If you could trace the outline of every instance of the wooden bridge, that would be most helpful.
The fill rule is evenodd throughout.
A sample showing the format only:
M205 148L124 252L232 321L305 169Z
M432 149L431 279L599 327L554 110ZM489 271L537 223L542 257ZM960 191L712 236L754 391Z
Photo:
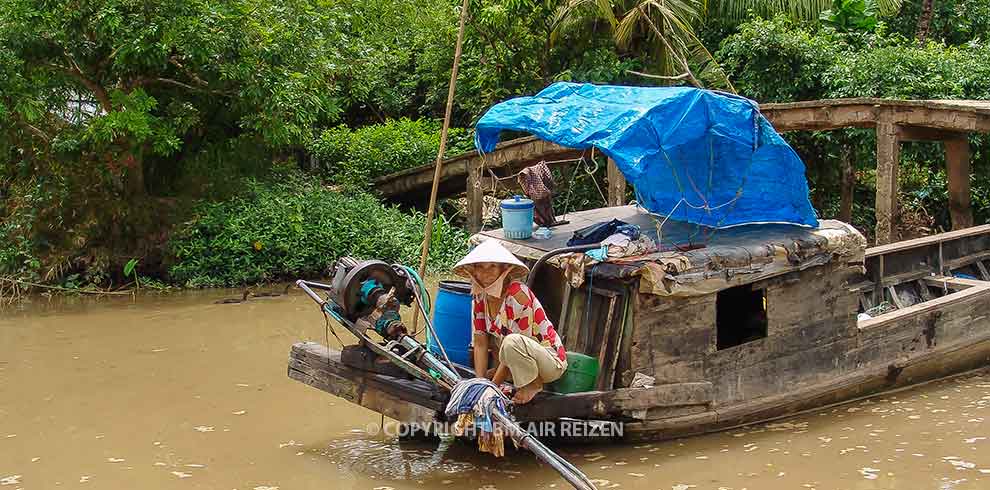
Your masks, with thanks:
M877 136L876 243L881 244L897 241L896 228L898 213L900 143L904 141L930 141L942 143L946 156L950 215L953 229L965 228L974 224L970 203L970 153L968 133L990 133L990 101L954 100L903 100L857 98L760 105L760 109L779 132L860 128L875 128ZM483 158L474 151L448 159L443 166L440 185L441 192L447 195L467 190L470 230L479 230L481 223L483 189L488 188L482 169L489 169L497 175L506 175L540 161L568 159L580 155L583 151L566 148L531 137L504 142ZM429 191L433 176L433 165L426 165L383 177L376 181L377 188L385 195L407 202L420 201ZM608 205L623 205L626 181L611 162L608 171ZM843 209L851 209L854 174L850 162L844 162ZM848 222L849 216L839 216Z

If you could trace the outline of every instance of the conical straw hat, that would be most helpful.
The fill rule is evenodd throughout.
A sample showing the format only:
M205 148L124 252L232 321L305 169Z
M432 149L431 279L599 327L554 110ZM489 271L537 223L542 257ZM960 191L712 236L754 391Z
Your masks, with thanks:
M480 244L454 266L453 272L461 277L470 278L469 271L473 265L481 263L493 263L504 264L510 266L509 277L519 277L527 275L529 271L528 267L510 252L495 239L490 239Z

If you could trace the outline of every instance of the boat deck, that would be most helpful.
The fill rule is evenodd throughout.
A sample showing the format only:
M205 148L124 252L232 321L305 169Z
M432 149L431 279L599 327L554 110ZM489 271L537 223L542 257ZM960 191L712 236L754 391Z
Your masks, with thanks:
M601 264L592 271L596 278L615 279L631 278L651 273L677 277L677 283L656 289L653 293L663 295L685 295L702 294L734 284L728 277L736 277L743 281L754 278L764 277L828 262L839 256L848 262L862 261L866 242L864 237L850 225L836 220L821 220L818 228L781 224L756 224L717 229L668 219L661 228L659 219L637 206L629 205L575 212L562 216L570 223L553 228L553 237L545 240L530 239L516 240L505 238L501 229L485 230L471 237L472 245L490 239L500 240L506 248L521 258L534 261L549 251L564 247L575 231L591 225L616 219L639 226L642 233L654 240L660 248L660 252L634 257L627 257L618 262ZM660 268L645 267L648 263L661 264ZM658 283L662 277L655 277L652 283Z

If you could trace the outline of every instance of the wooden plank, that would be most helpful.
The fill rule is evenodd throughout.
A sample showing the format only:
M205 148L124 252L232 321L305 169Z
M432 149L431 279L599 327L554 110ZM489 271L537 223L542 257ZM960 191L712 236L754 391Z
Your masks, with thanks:
M623 304L622 308L619 312L619 329L615 338L614 346L611 350L611 359L610 366L607 372L607 382L603 385L607 389L611 389L615 387L615 379L618 373L617 372L618 361L624 348L625 342L625 336L626 324L628 320L628 311L631 302L627 296L623 298Z
M873 303L869 295L863 293L859 293L860 306L864 311L868 311L874 307Z
M985 287L990 286L990 282L970 279L942 276L937 276L935 277L927 277L923 279L924 282L932 286L942 288L944 287L955 291L959 291L974 287Z
M613 322L615 308L617 297L612 297L609 301L602 334L602 340L599 352L598 359L601 372L598 377L597 386L599 390L609 389L605 384L605 380L608 376L605 367L605 362L608 352L609 336Z
M340 353L340 362L345 365L359 370L403 378L407 377L406 373L399 367L376 354L368 348L360 345L350 345L344 346Z
M597 391L544 397L540 394L531 404L515 406L514 413L521 420L549 420L565 417L584 419L589 418L601 418L622 413L660 407L668 407L690 405L704 405L713 402L714 388L710 382L690 382L666 384L643 388L621 388L609 391Z
M887 286L886 289L891 298L891 300L898 309L904 308L905 306L902 302L900 297L894 286Z
M984 281L990 281L990 272L987 268L982 261L976 261L974 263L978 270L981 276Z
M912 378L902 373L893 382L890 378L890 365L901 370L920 365L922 371L929 371L915 375L914 382L931 378L937 375L931 364L947 370L972 368L969 364L954 366L947 357L958 351L975 350L982 352L981 356L986 360L989 338L985 335L970 341L958 342L951 345L941 345L936 348L905 357L893 364L883 363L875 367L857 370L857 372L835 378L774 396L751 400L730 406L718 408L719 428L723 428L764 421L773 418L792 415L796 412L811 408L819 409L863 394L879 392L886 388L912 384Z
M560 314L557 325L558 329L558 333L562 338L566 339L568 328L568 323L570 311L569 310L572 293L572 288L570 282L564 279L564 286L563 297L561 305Z
M990 298L990 284L977 287L973 287L937 298L931 301L924 302L858 322L858 326L860 330L876 328L896 322L908 317L924 314L959 302Z
M290 377L292 369L318 380L346 379L363 389L368 387L385 392L402 400L436 410L442 409L444 404L442 397L432 386L422 381L411 379L403 379L356 369L343 364L340 359L340 352L312 342L302 342L293 345L290 355ZM336 394L337 387L332 383L327 382L327 391Z
M908 240L868 248L865 253L867 258L876 256L885 255L895 252L913 248L931 245L936 245L941 242L979 235L990 234L990 225L980 225L974 227Z
M957 258L944 260L943 272L947 273L954 270L971 265L984 260L990 259L990 251L980 253Z
M896 241L897 237L898 210L900 143L897 124L893 123L889 115L884 114L877 123L876 130L876 156L877 160L876 175L876 237L876 244L886 244Z
M973 214L970 202L970 165L971 153L968 139L964 138L943 141L947 168L948 192L949 207L953 231L973 226Z
M362 386L358 383L341 377L335 376L322 377L307 366L293 360L288 371L288 377L343 399L402 422L411 423L428 424L437 420L438 411L404 400L384 391L368 386Z
M933 271L923 268L921 269L904 273L885 276L881 282L879 283L881 287L885 287L894 286L909 282L912 282L925 277L930 277Z
M567 316L567 324L564 330L565 334L563 338L565 349L569 351L579 352L581 337L581 331L584 320L584 311L586 304L586 292L582 289L572 289Z
M607 166L608 196L608 206L621 206L626 204L625 200L627 183L625 177L618 168L613 159L609 158Z

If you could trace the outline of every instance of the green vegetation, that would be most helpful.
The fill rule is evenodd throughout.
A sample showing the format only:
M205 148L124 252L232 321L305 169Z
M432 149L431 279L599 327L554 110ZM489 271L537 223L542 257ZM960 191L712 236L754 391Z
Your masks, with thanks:
M228 285L321 273L332 258L344 252L415 263L422 217L414 211L391 208L374 195L369 182L384 174L432 162L437 150L459 12L460 0L164 0L149 3L126 0L0 0L0 253L0 277L59 286L113 288L139 280L141 285ZM663 81L634 74L681 75L687 66L706 87L731 89L762 102L860 96L990 99L989 0L802 0L787 2L760 0L612 0L471 0L448 156L471 148L471 125L492 104L516 95L531 94L557 80L635 84L685 84L691 77ZM816 207L827 217L837 210L839 158L850 158L858 172L856 225L871 230L873 135L868 130L786 135L806 161ZM904 148L904 202L932 226L945 225L945 179L940 151L932 145L910 144ZM974 137L974 201L978 220L990 219L990 185L987 138ZM604 171L591 175L582 170L556 207L580 208L599 205ZM445 220L434 266L443 267L462 249L464 234ZM572 176L554 169L562 185Z
M439 148L441 123L427 119L413 120L404 118L366 126L353 130L343 125L324 131L309 144L308 149L319 160L321 175L326 181L349 186L369 187L376 178L399 171L431 163L435 160ZM462 128L450 128L446 155L455 155L473 150L472 135Z
M405 213L396 208L384 206L373 196L363 193L346 195L297 177L286 176L283 183L266 185L249 180L247 194L227 201L202 204L196 211L193 219L179 227L169 244L176 261L169 270L172 281L191 287L234 286L257 282L319 275L326 272L334 260L344 255L413 264L418 263L425 219L420 213ZM436 270L447 270L466 252L467 234L438 217L430 255L430 265Z

